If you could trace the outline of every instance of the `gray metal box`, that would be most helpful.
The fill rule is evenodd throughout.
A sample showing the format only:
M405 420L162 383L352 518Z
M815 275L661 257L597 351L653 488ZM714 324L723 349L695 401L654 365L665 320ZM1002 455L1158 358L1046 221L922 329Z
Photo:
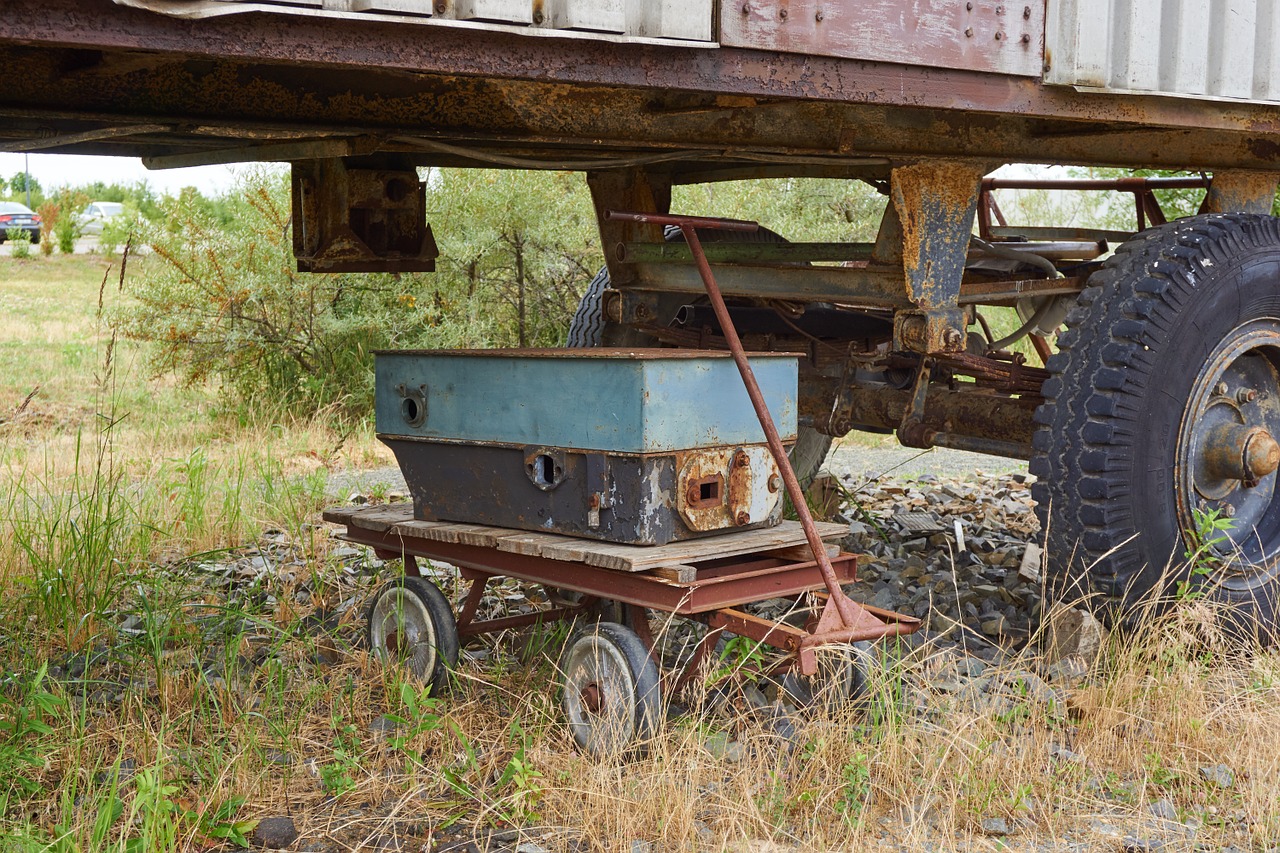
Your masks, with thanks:
M378 353L376 371L376 421L379 437L393 450L409 485L417 519L467 522L568 534L632 544L657 544L716 533L775 524L781 516L781 480L734 362L727 353L662 349L644 350L579 350L412 351ZM787 442L795 440L797 404L797 358L792 355L761 354L750 360L779 432Z

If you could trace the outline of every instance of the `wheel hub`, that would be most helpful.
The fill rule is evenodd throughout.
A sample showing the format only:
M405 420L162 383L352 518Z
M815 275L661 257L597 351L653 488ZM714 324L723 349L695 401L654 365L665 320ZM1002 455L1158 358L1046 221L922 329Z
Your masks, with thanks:
M1280 446L1264 427L1239 424L1221 424L1208 431L1207 439L1201 451L1206 478L1197 477L1197 490L1207 497L1222 497L1212 493L1212 483L1224 484L1229 491L1237 480L1242 487L1250 488L1280 467Z
M1246 323L1229 332L1207 358L1195 379L1183 417L1177 452L1179 520L1190 552L1208 544L1200 539L1221 540L1211 546L1221 580L1257 578L1264 561L1280 553L1280 503L1277 499L1277 471L1280 467L1280 408L1280 319L1267 318ZM1214 530L1210 536L1204 530L1208 515L1212 515Z

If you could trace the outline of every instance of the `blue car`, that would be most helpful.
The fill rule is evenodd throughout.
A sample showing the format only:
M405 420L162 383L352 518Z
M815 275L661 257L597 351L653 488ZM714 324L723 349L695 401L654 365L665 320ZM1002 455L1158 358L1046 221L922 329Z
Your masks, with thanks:
M0 244L8 240L11 229L20 229L27 232L33 245L40 242L40 233L41 217L24 205L16 202L0 202Z

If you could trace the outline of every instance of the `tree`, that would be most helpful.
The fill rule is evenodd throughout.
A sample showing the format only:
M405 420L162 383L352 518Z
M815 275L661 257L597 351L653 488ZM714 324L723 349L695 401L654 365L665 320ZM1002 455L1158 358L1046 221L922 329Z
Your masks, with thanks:
M11 194L16 195L26 195L29 184L31 196L35 202L43 194L39 181L25 172L18 172L8 181Z
M438 263L437 286L455 297L504 309L495 328L498 344L525 346L560 346L586 284L601 263L592 205L582 176L570 173L516 172L447 169L429 174L429 217L438 224L437 239L443 255Z

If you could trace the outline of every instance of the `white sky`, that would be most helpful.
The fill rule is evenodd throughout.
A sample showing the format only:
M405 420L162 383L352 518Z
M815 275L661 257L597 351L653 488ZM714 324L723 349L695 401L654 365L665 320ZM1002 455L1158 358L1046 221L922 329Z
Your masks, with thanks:
M217 195L232 187L237 169L244 166L212 166L156 171L147 170L138 158L74 155L34 154L29 154L31 174L46 193L56 187L81 185L101 180L105 183L133 184L145 179L158 194L175 193L184 187L193 186L206 196ZM24 154L0 153L0 176L7 180L24 171Z

